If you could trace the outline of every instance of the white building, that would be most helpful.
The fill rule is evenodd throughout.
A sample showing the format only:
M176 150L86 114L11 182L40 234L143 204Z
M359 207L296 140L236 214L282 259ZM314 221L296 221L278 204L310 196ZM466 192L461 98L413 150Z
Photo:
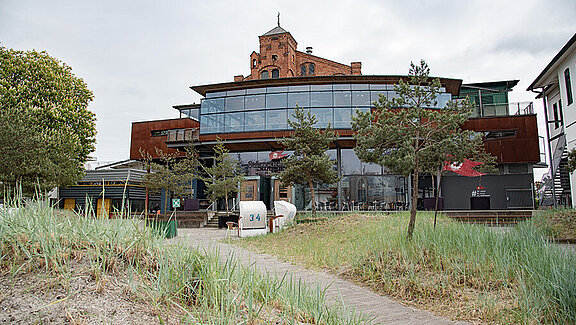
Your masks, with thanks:
M554 205L554 201L560 205L576 207L576 172L568 174L564 168L567 161L567 152L576 149L576 105L575 101L576 89L576 33L564 46L527 89L539 93L538 98L542 98L544 103L549 150L550 169L543 190L545 199L540 203L546 205Z

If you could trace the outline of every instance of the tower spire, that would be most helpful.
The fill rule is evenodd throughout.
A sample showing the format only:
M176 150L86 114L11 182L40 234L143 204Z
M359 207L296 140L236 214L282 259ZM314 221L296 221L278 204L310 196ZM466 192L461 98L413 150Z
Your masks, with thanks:
M279 11L277 16L278 18L278 22L277 23L279 28L280 26L280 13Z

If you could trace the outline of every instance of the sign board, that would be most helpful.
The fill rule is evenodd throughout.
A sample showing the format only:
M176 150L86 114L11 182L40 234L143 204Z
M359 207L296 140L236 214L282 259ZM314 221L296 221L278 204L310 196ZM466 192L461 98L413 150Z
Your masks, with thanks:
M180 201L181 203L180 199L172 199L172 207L175 208L179 208L180 206Z
M266 226L267 216L267 209L265 204L261 201L240 201L239 204L240 214L239 219L240 237L253 236L253 235L266 234L267 232Z

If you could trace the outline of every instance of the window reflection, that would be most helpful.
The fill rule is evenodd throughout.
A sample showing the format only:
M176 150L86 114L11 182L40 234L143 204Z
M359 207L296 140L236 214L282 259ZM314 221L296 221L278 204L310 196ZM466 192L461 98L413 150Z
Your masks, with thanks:
M237 113L233 113L225 114L225 131L228 132L242 132L244 129L244 112L241 112Z
M257 131L264 130L265 128L265 111L253 111L249 112L245 112L245 131Z
M351 119L351 109L349 108L334 108L334 119L333 128L349 128L352 126L350 125Z
M278 93L276 94L267 94L266 97L266 107L269 108L286 108L287 104L287 94L285 93Z
M270 110L266 112L267 128L269 130L279 130L286 129L287 127L287 110Z

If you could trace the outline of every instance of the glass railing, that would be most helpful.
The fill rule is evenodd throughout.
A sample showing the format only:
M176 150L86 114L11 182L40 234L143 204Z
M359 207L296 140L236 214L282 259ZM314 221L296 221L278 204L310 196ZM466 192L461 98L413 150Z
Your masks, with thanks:
M515 102L517 103L499 104L485 104L481 106L477 106L473 107L471 116L472 118L481 117L509 116L514 115L527 115L534 114L533 103L531 102Z
M176 129L168 130L167 133L167 138L166 142L184 142L195 141L199 139L199 133L196 128L187 128L185 129Z

